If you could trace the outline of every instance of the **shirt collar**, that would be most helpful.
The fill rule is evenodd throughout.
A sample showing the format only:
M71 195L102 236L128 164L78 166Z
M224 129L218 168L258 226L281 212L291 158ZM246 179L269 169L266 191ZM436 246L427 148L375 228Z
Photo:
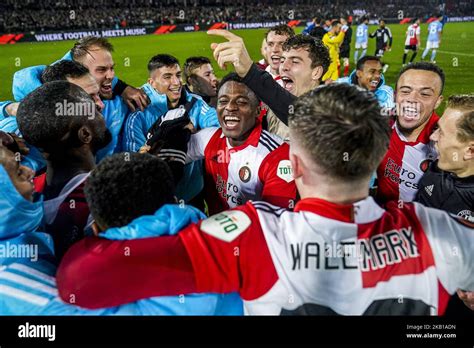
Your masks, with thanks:
M323 217L348 223L355 223L360 224L369 223L378 220L386 211L376 204L372 197L369 197L351 204L338 204L317 198L306 198L299 201L294 208L294 212L298 212L302 211L314 213Z

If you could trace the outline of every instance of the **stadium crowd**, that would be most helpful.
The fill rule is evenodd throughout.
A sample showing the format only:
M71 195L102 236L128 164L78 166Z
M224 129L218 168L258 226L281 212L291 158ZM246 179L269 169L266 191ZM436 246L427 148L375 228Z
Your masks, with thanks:
M0 4L0 32L17 32L83 29L95 29L152 26L181 23L202 25L219 22L260 21L272 21L292 19L305 20L317 16L328 17L344 15L362 16L366 14L370 18L399 18L401 12L403 17L422 17L424 13L440 11L439 0L425 0L412 3L401 0L391 0L383 2L359 1L354 5L354 1L344 0L335 1L329 0L308 1L304 0L282 1L231 1L227 0L215 1L179 0L181 1L141 0L126 1L122 0L48 0L39 2L31 0L24 1L6 0ZM447 1L445 10L452 16L474 14L474 2L470 0L458 1ZM353 8L352 12L347 10Z
M210 45L219 68L232 65L236 71L217 81L209 58L190 56L184 63L164 52L149 58L148 75L140 89L130 86L115 75L112 44L105 38L85 37L75 43L62 59L48 66L29 67L16 72L13 81L14 101L0 102L0 314L29 315L240 315L244 314L331 315L473 315L474 298L474 94L449 96L443 116L435 112L443 102L443 90L449 79L434 62L411 62L400 69L394 90L385 83L381 57L361 54L351 75L339 79L339 54L350 24L343 18L331 21L321 37L296 33L285 24L270 28L262 39L262 61L252 62L243 39L223 29L207 32L227 40ZM391 43L381 39L380 51Z

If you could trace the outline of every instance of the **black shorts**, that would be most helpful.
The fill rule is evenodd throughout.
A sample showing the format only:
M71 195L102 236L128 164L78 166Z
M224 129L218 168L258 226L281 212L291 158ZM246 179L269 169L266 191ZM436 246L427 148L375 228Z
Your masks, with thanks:
M381 47L376 47L375 54L376 57L383 57L384 54L387 46L383 46Z
M415 45L405 45L405 50L410 50L417 51L417 46Z
M340 50L340 58L349 58L350 56L350 46L346 46L348 47L341 47Z

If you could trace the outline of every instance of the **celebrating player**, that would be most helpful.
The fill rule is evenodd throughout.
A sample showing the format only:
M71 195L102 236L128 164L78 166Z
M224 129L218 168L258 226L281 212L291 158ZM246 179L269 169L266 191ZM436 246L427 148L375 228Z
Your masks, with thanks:
M292 212L260 202L251 202L187 227L176 236L151 238L131 246L132 250L142 244L148 249L126 259L119 243L94 239L78 243L71 249L58 270L59 295L66 301L75 293L77 305L93 308L111 306L152 295L166 295L209 291L221 293L239 291L245 302L246 314L258 314L437 315L443 313L446 305L446 293L454 293L456 289L474 290L474 236L472 229L444 212L413 203L400 207L392 203L384 211L368 195L371 174L386 151L389 141L389 127L375 98L369 92L344 84L333 84L315 90L299 98L295 105L295 113L290 116L291 160L297 187L302 199ZM148 287L134 286L136 277L153 280ZM102 283L114 287L114 297L104 291ZM91 248L102 250L100 254L87 252ZM341 160L346 154L351 160Z

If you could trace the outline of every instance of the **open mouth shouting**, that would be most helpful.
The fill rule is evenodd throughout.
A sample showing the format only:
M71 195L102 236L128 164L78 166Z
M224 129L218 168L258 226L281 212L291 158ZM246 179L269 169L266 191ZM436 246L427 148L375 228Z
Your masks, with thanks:
M240 123L240 118L236 116L232 115L228 115L223 117L223 127L226 128L227 131L232 131L237 129Z
M101 94L108 95L112 93L112 82L110 81L108 82L106 82L102 83L100 90Z
M411 102L406 102L408 103L403 103L401 106L401 113L400 113L402 117L405 122L411 122L417 120L419 120L421 116L421 106L419 103Z
M272 55L271 58L272 64L275 65L279 65L281 61L281 57L277 55Z
M283 87L288 91L293 94L294 94L293 92L295 85L294 86L294 81L290 78L286 76L281 76L281 80L283 81Z

